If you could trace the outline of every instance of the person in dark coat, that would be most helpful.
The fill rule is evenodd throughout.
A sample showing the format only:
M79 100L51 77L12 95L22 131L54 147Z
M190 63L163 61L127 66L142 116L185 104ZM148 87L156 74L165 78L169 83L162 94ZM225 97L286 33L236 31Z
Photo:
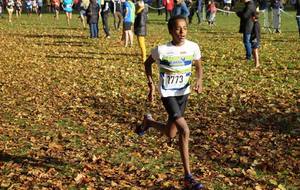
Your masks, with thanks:
M99 31L98 24L100 12L100 7L96 0L90 0L90 3L87 10L87 23L89 24L90 30L90 37L93 38L98 38L99 36Z
M136 15L134 23L134 33L137 37L138 43L142 53L142 58L143 64L146 60L146 50L145 41L145 37L147 34L147 29L146 25L147 19L148 9L147 4L145 4L143 0L141 0L137 2L136 13Z
M104 0L104 4L102 5L101 6L101 11L100 13L103 25L103 29L105 33L106 37L105 35L106 38L110 38L110 31L108 21L109 16L110 12L110 8L109 5L110 1L106 0Z
M240 27L239 32L243 34L243 42L245 47L246 53L246 59L247 61L251 60L251 57L252 51L250 39L253 26L254 23L252 18L255 16L256 11L256 7L254 2L252 1L254 0L244 0L245 6L243 10L238 12L237 11L237 16L241 17L240 18Z
M298 27L299 35L300 38L300 0L296 0L295 9L296 7L296 18Z

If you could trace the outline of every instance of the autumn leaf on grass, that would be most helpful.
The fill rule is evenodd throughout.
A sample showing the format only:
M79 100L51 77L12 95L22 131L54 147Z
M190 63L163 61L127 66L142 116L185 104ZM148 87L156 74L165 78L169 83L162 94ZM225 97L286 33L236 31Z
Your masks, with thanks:
M48 146L50 150L55 151L63 151L64 147L63 149L63 146L54 142L51 142L51 144L50 142Z
M75 180L76 184L84 184L89 182L89 181L86 175L82 173L79 173L74 180Z

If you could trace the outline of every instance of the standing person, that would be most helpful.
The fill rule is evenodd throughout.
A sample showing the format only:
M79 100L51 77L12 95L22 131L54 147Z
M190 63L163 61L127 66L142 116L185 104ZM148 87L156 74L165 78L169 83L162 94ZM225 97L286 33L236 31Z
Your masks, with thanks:
M9 22L12 22L12 17L14 9L14 3L15 5L14 0L8 0L6 7L8 14L9 18Z
M52 8L54 8L54 9L56 8L52 6L53 4L52 5L51 0L46 0L47 11L50 13L51 11L52 13Z
M16 11L16 17L19 18L17 17L21 16L22 10L22 1L21 0L17 0L16 3L15 7Z
M200 24L202 20L201 16L202 18L202 0L196 0L196 13L198 20L198 24Z
M110 37L109 27L108 20L110 12L109 3L109 1L108 0L104 0L104 2L101 6L101 10L100 12L103 26L103 30L104 30L106 36L104 37L107 38L109 39Z
M39 17L41 18L42 16L42 10L43 4L43 0L37 0L37 12Z
M142 56L142 58L143 64L146 60L146 50L145 41L145 37L147 34L147 29L146 24L147 20L148 8L145 4L143 0L139 0L137 3L136 11L136 15L134 23L134 32L137 37L137 39L139 46L141 50Z
M30 0L25 0L25 6L27 14L29 17L31 14L33 9L32 5L32 1Z
M81 0L80 5L80 10L79 15L80 13L80 19L84 29L85 27L86 29L86 12L89 5L89 0Z
M52 0L52 5L54 9L55 15L54 16L57 21L59 18L60 4L60 0Z
M171 17L174 6L174 0L162 0L163 5L165 8L165 21L168 22L168 19Z
M114 27L116 30L120 30L119 29L123 21L121 20L123 20L122 11L122 4L121 0L113 0L111 1L112 5L112 10L111 10L113 15L114 21Z
M186 18L188 18L189 14L190 14L186 4L184 1L185 0L175 0L175 6L172 13L172 16L176 16L181 15L185 17Z
M224 9L225 11L230 11L232 2L232 0L224 0ZM230 13L226 12L227 17L229 14Z
M179 131L179 148L184 170L184 187L190 189L195 190L204 189L203 185L195 180L192 175L189 162L189 142L190 130L184 117L183 117L188 97L190 93L190 77L192 73L192 63L195 62L196 72L196 79L194 89L197 93L202 93L202 80L203 72L201 64L201 55L199 46L195 43L186 39L187 33L187 21L185 17L181 15L170 18L168 25L169 34L172 36L172 41L158 46L152 50L151 54L144 63L149 89L148 100L151 101L154 99L154 90L155 88L152 76L152 64L156 61L158 65L160 78L159 83L159 90L162 102L168 114L168 120L166 124L154 120L150 114L145 115L142 124L136 128L136 132L140 135L143 135L149 128L153 128L157 129L171 138L174 138Z
M263 12L264 21L264 25L263 26L264 30L269 30L271 32L270 28L269 19L269 6L267 0L258 0L259 9L262 13Z
M37 15L37 0L32 0L32 11L36 13Z
M160 9L162 6L162 0L156 0L157 5L158 9L157 8L158 14L158 15L162 15L162 10Z
M255 3L251 0L244 0L245 6L243 10L238 12L237 11L237 16L241 17L240 18L240 27L239 32L243 34L243 42L245 47L246 53L246 60L248 61L252 60L251 59L252 50L250 40L251 34L253 27L253 23L254 23L252 18L255 14L256 10Z
M135 6L131 0L126 0L124 3L124 10L123 8L124 19L123 23L124 27L125 45L126 48L128 45L128 40L129 42L131 47L133 44L133 36L132 27L134 22L135 16Z
M211 26L215 25L215 20L217 11L216 4L214 0L209 0L208 4L208 8L207 11L209 16L208 17L208 22L209 26Z
M273 32L276 33L281 33L280 26L281 28L281 9L283 8L281 0L271 0L271 5L273 13L273 30L274 28Z
M253 29L251 35L251 41L252 53L253 55L256 68L258 68L260 65L259 58L259 54L258 49L260 45L260 25L258 19L258 17L259 13L257 12L255 16L252 18L254 23L253 25Z
M73 0L63 0L63 8L66 14L67 22L70 27L70 21L72 18L72 14L73 10L72 6L73 8Z
M98 38L99 36L99 30L98 25L100 13L99 14L100 8L100 7L96 0L90 0L90 3L87 10L87 23L89 24L90 30L90 38Z
M185 0L185 2L187 6L189 13L190 13L188 17L189 24L193 23L192 22L192 19L194 15L195 11L195 6L192 0Z
M3 14L2 16L3 12L3 0L0 0L0 17L3 18Z
M295 6L296 10L296 19L298 27L299 35L299 39L300 37L300 0L296 0Z

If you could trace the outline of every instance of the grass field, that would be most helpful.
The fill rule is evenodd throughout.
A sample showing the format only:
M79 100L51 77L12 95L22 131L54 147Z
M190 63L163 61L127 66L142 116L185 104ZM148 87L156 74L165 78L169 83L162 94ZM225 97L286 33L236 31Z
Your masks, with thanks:
M150 111L155 119L165 121L167 117L157 95L154 105L145 104L147 88L140 52L136 43L130 48L124 48L120 40L121 32L111 29L112 39L104 39L102 27L100 31L101 37L96 40L88 38L89 34L88 29L83 29L78 18L74 15L71 25L67 27L65 17L61 13L59 22L54 20L53 15L44 14L41 20L35 15L28 17L24 13L19 19L13 18L13 23L8 23L7 14L0 22L0 189L181 189L182 167L176 141L170 145L168 139L152 129L143 137L138 137L133 131L145 112ZM206 23L200 25L192 23L189 27L189 38L200 45L204 69L204 91L202 95L191 94L186 114L191 131L191 163L194 174L209 189L282 189L296 190L300 188L300 140L299 136L300 116L299 112L300 100L300 43L295 18L282 14L282 34L273 34L262 31L262 39L260 51L261 68L255 70L254 63L245 63L244 58L244 49L238 29L240 20L234 15L217 14L217 27L210 28ZM151 48L170 39L163 16L159 18L156 13L150 13L148 27L149 34L146 39L147 51L150 52ZM294 16L296 12L288 12Z

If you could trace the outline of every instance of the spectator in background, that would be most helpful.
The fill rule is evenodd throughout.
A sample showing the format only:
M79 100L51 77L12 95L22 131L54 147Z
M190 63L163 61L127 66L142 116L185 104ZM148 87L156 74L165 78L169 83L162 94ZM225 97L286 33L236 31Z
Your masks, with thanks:
M122 23L123 18L122 13L122 4L121 0L112 0L111 2L112 6L111 7L111 11L113 15L114 21L114 27L117 31L119 29Z
M259 51L258 51L260 44L260 25L258 19L259 12L256 12L255 16L253 16L253 22L254 22L250 40L251 42L252 52L254 60L254 62L257 69L260 65L259 58Z
M210 0L208 3L208 10L207 8L208 16L208 22L209 26L211 26L215 25L215 20L217 11L216 4L214 0Z
M3 18L3 14L2 16L3 12L3 0L0 0L0 17Z
M251 56L252 52L251 44L250 40L254 22L253 21L253 16L255 16L256 11L256 7L254 1L250 0L244 0L245 6L243 10L238 12L237 11L237 16L240 17L240 27L239 32L243 34L243 42L245 47L246 53L246 60L249 61L251 60Z
M89 0L81 0L80 5L80 13L79 11L80 15L80 19L84 29L86 27L85 22L86 24L86 12L89 5Z
M267 0L258 0L259 9L262 13L263 11L264 22L264 26L263 24L264 29L270 30L269 17L269 8Z
M281 0L271 0L271 5L273 13L273 32L276 33L281 33L281 29L280 31L281 25L281 10L283 7Z
M157 5L158 9L157 8L158 14L158 15L162 15L162 10L160 9L162 6L162 0L158 0L156 1Z
M31 15L33 7L32 6L32 1L30 0L25 0L25 6L27 14L29 17Z
M123 17L124 19L123 24L125 40L125 47L129 46L128 45L128 41L129 42L131 47L133 44L133 36L132 27L134 22L135 16L135 7L134 3L130 0L127 0L124 2L123 15L124 13Z
M52 5L51 0L46 0L47 11L50 12L52 12L52 8L55 9L55 7L52 7L53 3Z
M186 17L184 18L188 18L189 14L190 14L185 2L183 1L185 0L175 0L175 6L173 10L172 15L173 17L178 16L180 15Z
M63 8L66 14L67 21L68 25L70 25L70 21L72 18L72 14L73 10L72 6L73 8L73 0L63 0Z
M17 0L15 5L16 13L16 14L17 19L20 15L21 17L22 9L22 1L21 0Z
M54 10L55 14L54 16L57 21L59 18L60 4L60 0L52 0L52 6Z
M296 18L298 27L299 35L299 39L300 37L300 0L296 0L295 6L296 10Z
M142 58L143 64L146 60L146 50L145 41L145 37L147 34L147 29L146 25L147 20L148 8L145 4L143 0L139 0L136 5L137 5L136 10L136 15L134 23L134 32L137 37L137 39L139 46L141 50L142 56Z
M100 12L99 14L100 8L100 7L97 1L95 0L90 0L90 2L87 11L87 23L89 24L90 30L90 38L98 38L99 36L99 30L98 26L99 18Z
M198 20L198 24L200 24L202 20L202 17L201 19L202 15L202 7L203 9L202 4L202 0L196 0L196 13Z
M9 18L9 22L12 22L12 17L14 9L14 3L15 5L14 0L8 0L6 7L8 14Z
M193 23L192 22L192 19L194 15L195 10L195 6L192 0L185 0L185 2L187 6L189 13L190 13L188 17L189 24Z
M37 0L37 13L40 18L42 17L42 10L43 4L43 0Z
M37 0L32 0L32 11L36 13L37 15Z
M224 10L227 11L230 11L232 2L231 0L224 0ZM226 14L228 17L229 13L227 12Z
M172 12L174 7L174 0L164 0L162 1L164 8L165 6L165 21L168 22L168 19L172 16Z
M109 28L108 21L110 11L109 4L109 0L104 0L104 2L101 6L101 12L100 12L103 25L103 29L105 33L106 37L105 35L105 38L110 38Z

